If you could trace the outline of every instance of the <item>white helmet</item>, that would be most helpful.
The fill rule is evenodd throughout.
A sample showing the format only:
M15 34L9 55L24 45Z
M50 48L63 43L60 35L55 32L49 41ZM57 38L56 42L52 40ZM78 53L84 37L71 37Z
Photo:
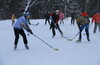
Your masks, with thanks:
M56 10L56 12L59 12L59 10Z

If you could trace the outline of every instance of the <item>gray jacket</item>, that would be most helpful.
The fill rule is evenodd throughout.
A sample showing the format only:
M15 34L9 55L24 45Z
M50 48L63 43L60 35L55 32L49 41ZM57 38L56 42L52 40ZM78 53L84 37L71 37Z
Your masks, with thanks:
M87 20L82 16L76 18L76 23L79 25L89 24L89 21Z

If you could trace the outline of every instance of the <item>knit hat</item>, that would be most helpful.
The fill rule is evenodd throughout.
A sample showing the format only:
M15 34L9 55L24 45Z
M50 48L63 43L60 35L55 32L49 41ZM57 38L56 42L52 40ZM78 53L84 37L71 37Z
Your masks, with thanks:
M30 14L31 13L28 12L24 13L24 16L30 16Z

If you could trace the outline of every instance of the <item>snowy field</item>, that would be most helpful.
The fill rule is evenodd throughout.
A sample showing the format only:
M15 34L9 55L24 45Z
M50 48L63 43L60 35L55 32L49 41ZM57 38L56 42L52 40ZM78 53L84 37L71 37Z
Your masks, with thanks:
M11 25L11 20L0 20L0 65L100 65L100 32L98 32L98 29L96 34L93 33L94 24L90 29L90 42L88 42L85 35L83 34L85 33L83 30L82 41L81 43L76 43L77 38L78 40L78 35L74 40L70 41L67 41L69 40L62 38L58 31L56 29L56 34L55 38L52 38L52 32L49 28L49 24L47 22L47 25L43 24L45 23L44 21L46 20L42 19L35 19L30 22L34 24L39 23L39 25L37 26L30 25L31 28L34 34L35 34L42 39L55 48L58 48L59 50L60 51L56 51L51 48L41 41L32 35L29 35L28 37L26 30L25 33L26 33L29 44L28 44L30 48L29 50L26 50L23 43L22 37L20 37L18 47L16 51L14 51L14 36L13 27ZM76 24L75 25L71 25L70 22L70 18L68 18L67 22L65 19L64 21L65 25L61 24L60 27L64 34L64 36L68 37L69 38L73 38L77 33L79 31Z

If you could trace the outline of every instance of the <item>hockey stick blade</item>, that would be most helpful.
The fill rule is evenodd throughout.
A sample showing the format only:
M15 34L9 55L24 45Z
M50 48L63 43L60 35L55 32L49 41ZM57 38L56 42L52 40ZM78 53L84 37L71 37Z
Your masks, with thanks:
M59 49L55 48L53 48L54 50L59 51Z
M68 37L63 37L64 39L68 39Z
M72 41L72 39L68 39L66 40Z
M37 26L39 23L36 24L36 25Z
M39 24L39 23L35 24L30 24L36 26Z

